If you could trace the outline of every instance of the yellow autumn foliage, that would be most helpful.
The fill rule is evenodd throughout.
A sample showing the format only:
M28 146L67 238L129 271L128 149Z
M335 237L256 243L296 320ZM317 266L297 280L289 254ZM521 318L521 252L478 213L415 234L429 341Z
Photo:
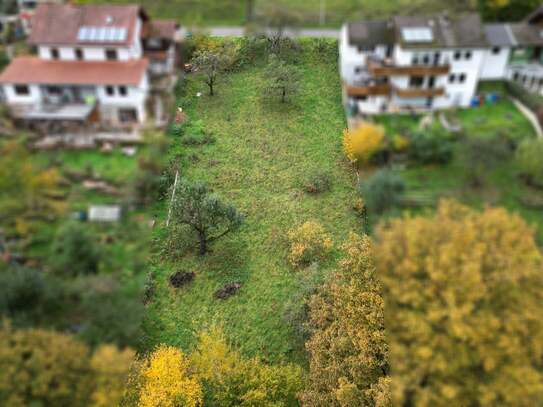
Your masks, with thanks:
M343 147L345 154L351 163L358 166L367 164L375 154L383 148L383 146L385 135L385 130L383 126L370 123L365 123L355 129L351 130L344 130Z
M202 387L199 381L191 373L189 367L189 361L179 349L169 346L160 346L151 355L146 366L142 369L141 376L141 390L140 394L139 407L178 407L182 406L191 407L197 407L202 405L203 397Z
M290 247L288 258L289 263L295 267L305 266L317 260L325 257L330 251L333 245L330 237L321 224L313 220L309 220L298 227L289 231L288 236Z
M375 249L377 269L384 288L386 328L389 340L392 377L393 399L397 405L407 404L421 406L538 406L543 398L543 257L534 240L534 230L519 216L500 208L488 208L480 213L453 201L442 201L435 216L395 219L378 229Z
M376 277L371 243L368 237L352 233L342 248L345 254L339 265L339 269L309 302L309 324L313 332L312 336L306 345L310 358L309 384L302 395L303 406L356 407L391 407L388 371L388 348L384 328L384 305L379 282Z

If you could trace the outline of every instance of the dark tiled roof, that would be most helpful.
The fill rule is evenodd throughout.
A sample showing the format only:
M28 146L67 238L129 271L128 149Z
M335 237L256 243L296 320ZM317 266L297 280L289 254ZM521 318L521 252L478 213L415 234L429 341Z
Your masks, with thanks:
M383 21L364 21L360 22L348 23L348 33L349 43L354 46L367 47L372 47L378 45L386 45L395 43L394 42L393 30L389 22Z
M46 84L57 85L131 85L135 86L141 83L148 66L148 59L143 59L124 61L72 61L44 60L37 57L19 57L14 59L0 75L0 83Z
M138 16L145 16L140 6L134 5L83 5L61 4L49 4L45 3L39 5L32 20L32 30L28 43L35 44L68 45L79 45L78 36L79 27L88 26L104 27L109 25L113 27L127 29L127 34L125 40L110 45L126 45L132 43ZM83 44L93 44L87 41ZM101 46L105 42L100 42Z
M177 23L173 20L152 20L145 23L142 28L142 38L153 38L151 37L160 38L174 40L176 32L178 27Z
M538 26L530 25L526 23L515 23L509 25L513 34L518 45L527 46L539 46L543 45L542 29Z

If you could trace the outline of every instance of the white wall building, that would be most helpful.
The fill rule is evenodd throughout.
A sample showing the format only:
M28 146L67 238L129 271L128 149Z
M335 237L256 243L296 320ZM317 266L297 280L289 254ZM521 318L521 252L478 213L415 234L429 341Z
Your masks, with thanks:
M386 21L367 21L350 23L343 26L340 39L340 70L347 102L353 110L364 114L441 109L470 106L474 101L479 81L517 79L528 89L541 91L543 84L543 71L540 64L543 42L542 30L543 9L538 9L523 22L514 24L497 24L483 25L478 14L465 14L453 18L443 14L427 17L416 16L412 17L398 16ZM520 51L525 58L514 57Z
M15 58L0 76L0 83L7 103L14 117L27 120L59 120L94 121L113 126L127 126L143 123L146 119L146 103L150 90L149 75L156 73L150 66L148 52L157 52L156 48L146 49L146 43L159 43L159 51L164 50L169 58L158 59L158 63L162 62L162 73L168 74L174 71L175 46L174 39L176 24L170 21L155 22L150 20L141 7L133 5L124 6L53 4L40 4L36 9L32 22L32 31L28 42L37 48L37 56Z

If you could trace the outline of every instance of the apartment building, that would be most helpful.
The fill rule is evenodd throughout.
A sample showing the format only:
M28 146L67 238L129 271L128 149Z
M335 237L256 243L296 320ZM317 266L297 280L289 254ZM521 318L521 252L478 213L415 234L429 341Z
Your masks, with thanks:
M430 16L397 16L385 21L367 21L348 23L342 29L340 43L340 67L346 101L353 110L365 114L391 113L406 111L423 111L470 106L473 102L479 82L486 80L516 80L531 91L543 92L543 69L541 62L543 43L543 8L538 8L521 23L483 24L478 14L472 13L452 17L446 13Z
M168 74L174 70L176 24L171 21L152 21L141 7L136 5L80 5L47 3L38 5L32 20L32 30L27 42L36 48L37 56L16 57L0 75L0 81L7 104L14 118L30 120L94 121L113 126L123 126L143 123L147 118L146 103L150 89L150 75L155 74Z

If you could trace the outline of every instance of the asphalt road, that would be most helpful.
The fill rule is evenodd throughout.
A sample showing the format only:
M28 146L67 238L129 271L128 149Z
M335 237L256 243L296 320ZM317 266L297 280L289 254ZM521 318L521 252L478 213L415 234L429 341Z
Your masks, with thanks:
M318 38L332 38L339 39L340 31L341 30L335 29L308 28L306 29L296 29L298 30L288 29L285 30L285 36L293 38L313 37ZM234 27L213 27L202 30L208 32L211 36L220 37L242 37L245 33L245 28L240 26Z

